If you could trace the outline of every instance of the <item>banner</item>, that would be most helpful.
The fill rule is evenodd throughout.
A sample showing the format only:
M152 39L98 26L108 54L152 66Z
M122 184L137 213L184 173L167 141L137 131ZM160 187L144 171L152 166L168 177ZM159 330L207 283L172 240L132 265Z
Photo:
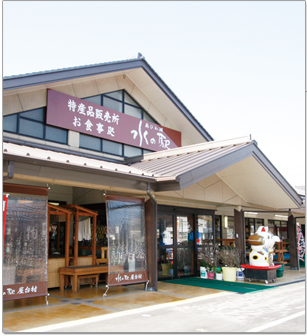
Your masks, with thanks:
M7 209L8 199L8 195L3 195L3 259L4 261L5 251L5 239L6 223Z
M305 261L304 257L305 253L305 242L303 234L301 229L300 226L297 225L297 229L298 247L298 252L299 260Z
M145 228L145 217L144 200L135 198L116 196L106 196L106 203L108 230L108 283L109 286L123 285L146 282L148 282Z
M20 192L16 193L10 192L9 199L3 198L3 206L6 202L6 211L4 256L2 270L3 301L16 299L20 299L38 296L48 296L47 270L48 264L47 252L48 216L48 210L47 206L48 196L38 195L36 190L32 191L36 194L23 194L23 187L30 193L31 186L20 187ZM47 188L41 188L41 193L47 191ZM4 193L6 188L4 184Z

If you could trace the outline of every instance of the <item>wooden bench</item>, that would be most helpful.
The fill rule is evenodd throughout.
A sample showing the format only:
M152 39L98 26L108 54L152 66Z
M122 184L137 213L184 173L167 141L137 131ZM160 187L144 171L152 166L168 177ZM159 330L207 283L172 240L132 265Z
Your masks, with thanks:
M106 273L108 273L108 265L86 265L84 266L73 266L63 267L59 268L60 276L60 290L64 292L64 283L65 275L71 276L72 282L72 290L75 294L78 290L79 286L78 282L78 278L84 277L91 278L95 277L96 279L96 286L97 286L99 274Z
M96 289L98 287L99 275L100 274L95 274L93 275L82 275L84 276L79 275L78 278L78 291L80 288L80 279L91 279L90 285L92 288L93 281L94 279ZM71 280L71 284L73 281L72 281L73 276L70 276Z

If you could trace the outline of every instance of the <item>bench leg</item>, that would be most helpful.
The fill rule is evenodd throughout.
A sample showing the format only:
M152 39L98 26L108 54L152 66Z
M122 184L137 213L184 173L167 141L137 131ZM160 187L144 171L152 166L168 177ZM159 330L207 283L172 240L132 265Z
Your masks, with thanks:
M73 275L72 287L72 291L75 293L77 293L78 289L78 277L77 275Z
M64 275L62 274L60 274L60 291L64 291Z

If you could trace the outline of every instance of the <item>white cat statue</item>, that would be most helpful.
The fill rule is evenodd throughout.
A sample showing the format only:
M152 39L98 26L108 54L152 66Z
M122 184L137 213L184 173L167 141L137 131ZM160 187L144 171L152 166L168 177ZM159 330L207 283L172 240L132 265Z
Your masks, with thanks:
M264 226L260 226L254 235L252 235L246 240L251 246L249 258L250 265L255 266L274 266L273 258L274 252L274 244L280 241L280 237L273 235L270 231L269 233L269 228Z

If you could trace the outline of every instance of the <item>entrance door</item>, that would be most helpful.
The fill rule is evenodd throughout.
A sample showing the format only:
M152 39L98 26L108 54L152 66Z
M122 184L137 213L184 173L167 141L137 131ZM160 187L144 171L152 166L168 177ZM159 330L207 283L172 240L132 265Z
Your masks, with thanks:
M170 214L162 214L158 214L157 229L157 245L158 251L157 255L158 261L157 259L158 265L158 278L168 278L174 276L174 238L174 215Z
M158 216L157 240L158 254L158 278L168 278L172 277L177 278L183 276L187 276L195 273L194 256L194 247L195 245L193 232L194 226L193 215L189 216L185 215L165 214L160 213Z
M199 260L201 253L201 249L208 244L213 244L214 240L214 229L213 225L214 217L214 213L206 214L196 214L197 209L192 209L185 212L185 209L182 208L167 212L158 212L157 228L158 270L158 279L169 278L176 278L196 276L199 271Z
M194 264L194 229L193 216L180 215L176 216L177 237L176 252L177 276L190 275L195 273Z

